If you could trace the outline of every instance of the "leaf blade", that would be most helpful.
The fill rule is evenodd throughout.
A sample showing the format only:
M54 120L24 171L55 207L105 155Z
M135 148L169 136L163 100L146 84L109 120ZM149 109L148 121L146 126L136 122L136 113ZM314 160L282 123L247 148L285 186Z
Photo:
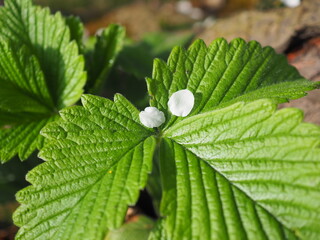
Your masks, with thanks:
M70 32L59 12L52 16L47 8L42 9L32 5L32 1L28 0L24 1L20 0L7 0L4 7L1 7L0 28L0 32L4 40L14 43L18 46L22 44L28 47L29 49L38 59L55 106L59 109L74 103L79 99L82 93L82 89L85 83L84 62L83 58L78 53L78 49L76 43L70 41Z
M273 49L269 47L262 48L259 43L252 41L247 43L241 39L235 39L228 44L226 40L222 39L216 39L212 44L207 47L203 41L197 40L186 50L180 47L177 47L173 49L167 63L165 63L159 59L155 60L152 78L147 79L148 91L151 98L150 105L158 108L164 112L167 108L167 103L170 96L175 92L182 89L188 89L195 94L196 102L196 106L191 113L193 115L211 110L217 108L227 106L238 101L251 101L263 98L272 98L277 103L304 96L305 92L317 88L318 84L302 78L295 68L289 65L284 56L275 53ZM167 126L171 125L178 119L168 114ZM290 90L283 94L282 92L284 83Z
M1 108L14 113L19 107L23 108L17 111L24 111L29 112L38 111L45 113L53 109L53 104L43 75L40 68L40 64L35 57L31 55L25 47L22 48L17 51L7 43L3 41L0 41L0 80L2 85L1 94ZM17 104L16 101L19 101L20 97L26 104ZM17 98L15 102L9 96ZM27 109L23 109L29 105L32 106Z
M25 126L34 126L34 132L28 127L28 135L38 139L44 139L39 134L45 118L50 122L61 108L75 103L81 96L86 79L83 57L78 52L77 44L71 41L69 28L60 13L51 16L49 9L33 6L31 0L5 0L5 6L0 7L0 81L1 85L0 108L1 114L0 118L1 136L1 156L5 157L0 161L7 161L14 152L20 154L24 160L29 155L21 154L22 149L30 155L39 145L29 137L29 141L23 141L24 147L11 136L17 135L17 129L21 130L21 134L25 134L24 130ZM3 130L3 128L11 128L11 135L8 130ZM12 149L12 145L16 145L16 150ZM74 26L79 22L72 22ZM79 31L76 36L79 37Z
M311 124L301 123L302 113L294 109L286 109L275 112L275 105L269 100L259 100L248 104L237 103L226 108L196 115L177 123L165 132L164 136L170 138L165 140L167 154L162 157L162 161L171 161L171 169L175 169L176 173L171 175L171 179L166 175L163 180L165 191L173 193L163 197L162 212L167 219L166 228L167 234L173 239L236 239L240 236L245 239L316 239L319 235L319 205L320 193L318 189L320 182L319 142L320 128ZM205 213L213 214L216 218L200 217ZM188 226L192 226L188 232L182 232ZM203 220L211 226L204 227ZM181 189L180 185L185 185L185 189ZM188 223L181 219L190 219ZM208 211L201 211L208 207ZM162 168L169 169L168 165Z
M125 30L121 25L112 24L102 31L101 35L97 37L96 43L92 52L87 53L86 60L87 58L88 80L86 86L86 90L90 93L94 93L100 90L112 67L118 54L122 48L125 35Z
M18 234L16 239L47 239L51 237L58 239L102 239L108 229L112 229L121 226L128 204L135 203L140 189L146 185L147 175L151 170L153 153L156 142L154 137L150 136L151 132L136 122L138 111L131 112L132 106L123 96L117 95L114 102L99 97L84 95L83 100L83 107L76 106L65 109L62 114L62 120L54 122L42 131L45 136L50 139L50 143L41 152L39 156L49 161L40 165L28 174L27 178L33 185L18 193L18 200L23 204L15 215L15 222L22 227ZM124 116L137 115L129 119ZM85 221L87 228L83 227ZM109 124L112 120L115 124Z
M0 134L0 159L2 164L8 161L17 154L21 160L27 159L32 153L35 149L39 149L43 146L44 142L44 138L40 134L40 130L48 123L53 121L57 118L55 117L48 118L42 119L20 124L9 128L1 129Z

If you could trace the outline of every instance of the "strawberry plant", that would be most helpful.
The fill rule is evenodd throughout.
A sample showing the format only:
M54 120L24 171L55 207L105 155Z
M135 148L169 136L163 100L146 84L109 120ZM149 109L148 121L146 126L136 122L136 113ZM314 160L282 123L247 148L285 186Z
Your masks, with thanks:
M290 108L277 110L277 104L302 97L309 91L318 88L319 84L304 79L295 68L288 64L285 57L276 53L271 47L261 47L258 42L235 39L229 43L223 39L216 39L209 46L197 39L187 50L178 46L172 50L167 62L159 59L154 60L152 77L146 78L150 104L144 111L137 109L124 95L116 94L112 100L92 94L98 94L122 45L124 34L123 27L112 25L97 38L94 48L89 48L82 42L83 26L76 17L64 18L58 13L52 16L48 10L33 6L31 0L6 0L0 12L0 157L3 164L17 154L24 161L38 148L38 158L45 160L25 176L31 185L17 193L16 197L21 205L14 214L14 223L20 227L16 239L94 240L103 239L172 239L319 239L320 235L320 127L304 122L301 110ZM134 224L135 232L124 221L128 206L136 204L140 191L146 187L158 216L156 220L147 219L148 229L142 224Z

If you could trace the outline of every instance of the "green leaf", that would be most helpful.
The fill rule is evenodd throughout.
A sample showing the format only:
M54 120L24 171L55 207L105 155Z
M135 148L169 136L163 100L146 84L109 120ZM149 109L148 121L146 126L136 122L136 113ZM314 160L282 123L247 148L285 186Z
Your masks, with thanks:
M186 51L181 48L174 48L167 63L156 60L152 79L148 79L148 87L152 105L164 111L168 120L163 132L160 148L160 168L162 183L162 198L160 212L162 217L148 239L319 239L320 168L319 127L301 122L302 116L300 111L293 109L275 111L277 103L300 97L307 91L316 88L318 84L303 79L293 67L289 66L283 56L277 54L270 48L261 48L257 42L245 43L242 39L237 39L228 44L222 39L218 39L207 48L202 41L197 41ZM186 88L193 92L196 98L195 107L188 118L179 118L172 116L167 107L168 99L174 92ZM260 98L270 98L270 100L253 101Z
M41 149L44 143L44 138L39 134L41 129L48 123L54 121L57 117L56 115L55 117L51 117L43 119L36 120L31 122L22 123L16 126L12 126L9 128L2 129L0 132L0 144L1 148L0 153L0 158L3 163L9 160L17 154L21 160L27 159L32 153L36 149Z
M294 67L288 65L285 56L277 54L271 47L262 48L255 40L247 43L241 39L235 39L228 44L226 40L222 39L216 39L208 48L202 40L195 41L188 50L178 47L174 48L168 60L167 64L157 58L154 63L153 78L147 79L149 95L152 97L150 104L158 108L164 112L167 108L167 103L170 96L175 92L182 89L188 89L195 94L196 102L196 106L191 113L192 115L218 108L224 107L239 101L252 101L263 98L270 98L279 103L304 96L305 92L316 88L319 83L314 83L303 78ZM177 118L167 114L168 126L172 124Z
M93 51L88 53L86 57L86 61L88 73L88 80L86 86L86 91L92 93L99 91L108 75L119 52L122 48L123 42L125 35L125 29L119 25L111 24L109 27L103 30L100 36L97 36L97 40Z
M29 50L38 60L42 70L53 102L57 109L61 109L74 103L79 99L82 93L82 89L85 83L84 62L83 57L78 54L78 48L76 42L70 42L70 31L63 18L59 12L51 16L48 8L41 9L40 7L33 6L31 0L5 0L5 6L0 8L0 32L1 38L18 46L25 45Z
M269 100L260 100L248 104L237 103L221 110L212 111L188 118L176 124L164 132L164 139L160 148L161 152L161 169L164 173L162 177L163 197L161 204L161 213L165 216L164 229L168 239L317 239L320 235L320 164L319 160L320 152L320 128L314 125L301 122L303 115L298 109L284 109L276 112L276 105Z
M5 6L0 8L0 129L0 162L6 162L17 153L23 161L36 149L42 146L44 139L39 135L40 129L57 117L57 111L78 101L82 93L86 78L83 57L79 55L77 44L71 41L70 30L60 13L51 16L49 10L33 6L31 0L5 0ZM72 38L76 30L72 30ZM75 25L75 19L72 24Z
M144 36L142 40L143 43L148 46L153 56L157 56L162 59L166 59L170 53L172 48L176 46L184 46L188 45L194 36L192 34L188 33L181 33L173 34L170 32L155 32L153 33L149 33Z
M147 240L152 229L154 224L153 220L147 217L143 216L136 216L139 218L135 221L130 222L126 224L125 224L120 228L110 232L105 239L106 240Z
M55 118L50 113L53 109L53 104L48 91L44 77L41 71L39 63L35 57L29 54L27 48L22 48L17 51L9 47L7 43L0 41L0 81L1 85L0 92L0 126L7 125L5 129L0 129L0 158L1 162L6 162L18 153L20 159L24 160L37 148L39 149L43 144L44 138L39 135L40 129Z
M150 232L148 240L167 240L168 238L165 231L165 223L163 219L159 220L158 220L155 226L151 232Z
M38 60L28 52L27 48L22 48L16 51L5 42L0 40L0 80L1 84L0 95L0 109L10 112L22 112L45 113L52 111L54 107L42 72Z
M124 95L138 107L144 107L148 104L149 98L147 92L146 92L145 77L152 75L152 61L156 58L167 59L172 48L177 45L185 46L189 44L192 36L189 34L176 34L160 32L148 33L138 42L126 39L123 49L120 51L114 66L112 70L106 87L108 90L108 94L112 95L120 91Z
M320 127L302 122L303 114L295 109L276 110L276 103L300 96L317 86L301 77L284 59L269 48L262 48L255 42L245 43L239 39L227 44L221 38L208 48L201 42L196 42L187 52L179 48L174 50L167 65L158 61L154 73L153 80L149 79L149 92L153 98L151 103L161 109L170 121L156 130L147 129L140 124L138 110L121 95L116 95L114 101L88 95L82 97L83 106L68 107L61 112L62 119L49 125L42 131L48 142L39 155L47 161L30 172L26 178L33 184L16 195L22 205L15 214L15 222L20 228L17 239L102 239L108 232L122 225L127 205L137 201L139 190L144 187L154 164L154 171L147 188L157 198L161 196L160 218L148 238L153 240L226 239L296 239L317 240L320 235L320 147ZM174 92L188 87L195 94L196 102L190 116L183 118L172 117L167 106L168 97ZM160 174L161 186L155 181Z
M131 42L127 43L119 54L117 61L116 66L127 73L129 73L138 79L135 81L144 80L146 76L152 75L152 62L154 58L167 59L169 55L172 48L178 45L183 46L187 45L190 41L192 37L190 34L176 35L171 34L173 33L165 33L157 32L155 33L150 33L144 36L142 40L138 42Z
M79 17L72 16L68 16L66 19L66 23L70 30L70 36L71 40L75 40L78 46L80 53L83 53L85 49L85 47L83 43L84 31L84 27Z
M51 142L42 149L39 156L48 161L37 167L28 174L27 178L33 185L19 192L16 198L23 204L14 215L15 223L21 227L15 239L80 239L95 240L104 237L108 229L121 227L128 205L135 203L138 197L139 190L145 186L147 179L147 175L151 170L153 152L155 147L155 138L150 136L152 132L143 127L139 122L138 111L125 98L120 95L115 96L114 102L103 98L86 95L82 97L83 107L77 106L67 108L61 112L62 120L53 123L46 127L42 132Z

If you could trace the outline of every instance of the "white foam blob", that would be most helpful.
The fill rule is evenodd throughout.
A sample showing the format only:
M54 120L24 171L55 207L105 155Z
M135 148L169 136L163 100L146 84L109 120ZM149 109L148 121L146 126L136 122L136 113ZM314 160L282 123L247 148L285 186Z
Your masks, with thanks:
M180 90L172 94L170 98L169 97L168 105L169 109L173 115L178 116L184 117L188 115L191 111L194 105L194 96L192 92L186 89L182 90Z
M282 1L287 7L294 8L300 5L301 4L301 0L282 0Z
M155 107L146 107L145 110L140 112L139 116L141 123L147 127L151 128L158 127L164 123L165 121L165 117L163 112L159 110Z

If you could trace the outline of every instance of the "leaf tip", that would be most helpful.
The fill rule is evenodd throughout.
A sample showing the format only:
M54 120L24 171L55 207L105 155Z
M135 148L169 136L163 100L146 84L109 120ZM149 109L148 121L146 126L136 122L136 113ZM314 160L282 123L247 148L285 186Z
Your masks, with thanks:
M119 93L116 93L114 96L114 102L116 102L121 101L125 99L123 95Z

